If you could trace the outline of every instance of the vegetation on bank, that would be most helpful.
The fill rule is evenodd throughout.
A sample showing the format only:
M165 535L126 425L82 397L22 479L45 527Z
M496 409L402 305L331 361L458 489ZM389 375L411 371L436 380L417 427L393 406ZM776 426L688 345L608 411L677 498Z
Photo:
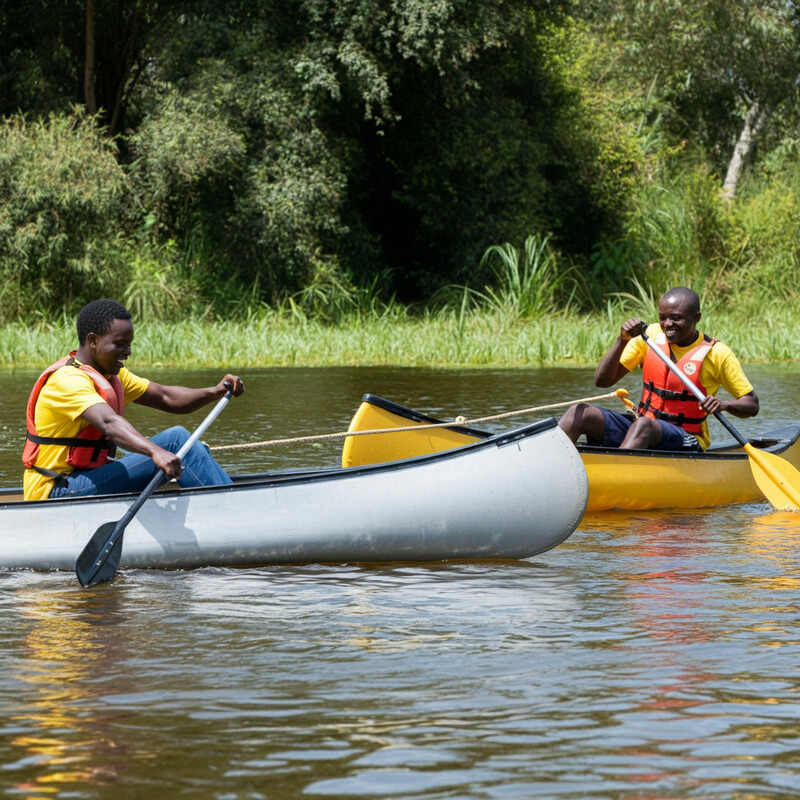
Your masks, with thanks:
M21 0L0 8L0 36L5 44L0 90L0 323L70 314L95 296L116 296L142 318L226 319L294 310L324 325L348 317L368 303L403 305L416 320L447 307L458 316L460 286L472 301L498 306L514 288L496 263L506 242L521 250L531 234L550 260L525 318L544 312L597 313L618 293L656 293L682 282L724 305L757 308L796 300L798 293L800 198L800 31L795 4L774 0L573 0L569 2L416 0L307 0L287 5L270 1L130 0L106 2Z
M512 319L497 311L474 311L462 314L449 309L412 317L399 306L389 313L351 317L335 325L293 315L269 312L229 321L192 319L170 322L154 320L137 325L130 366L135 370L150 366L243 368L279 366L362 366L489 367L594 366L610 345L627 313L641 314L648 320L656 319L651 306L638 304L622 310L616 304L605 313L546 313L531 319ZM800 305L766 307L755 321L747 311L719 308L705 314L701 327L730 345L744 362L798 361L796 342L800 340ZM74 322L65 318L56 323L40 322L32 326L13 322L0 327L0 368L42 367L75 347Z
M520 362L556 362L576 356L560 343L516 341L517 334L570 320L590 329L625 301L633 305L679 283L699 291L707 313L737 314L746 322L800 299L800 31L795 4L776 0L503 0L300 1L289 5L267 0L122 0L118 3L22 1L0 7L0 36L5 46L0 75L0 324L12 339L18 320L40 333L55 316L71 317L87 300L110 295L127 304L145 329L161 329L165 318L188 330L247 330L248 320L274 341L281 363L411 362L393 341L412 328L425 363ZM748 357L778 357L766 341ZM356 345L366 328L376 345ZM312 338L331 344L314 356ZM591 363L595 346L576 348Z

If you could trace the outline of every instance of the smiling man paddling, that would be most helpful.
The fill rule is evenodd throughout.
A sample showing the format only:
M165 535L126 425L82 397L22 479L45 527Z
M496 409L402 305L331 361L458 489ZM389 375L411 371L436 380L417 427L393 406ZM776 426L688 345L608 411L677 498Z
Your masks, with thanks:
M707 448L710 441L706 418L710 413L725 411L739 417L751 417L758 413L759 401L738 360L729 347L696 330L701 317L698 295L689 288L677 287L664 294L659 302L659 323L650 325L645 331L653 344L672 359L707 397L701 404L647 346L641 335L644 324L640 318L630 319L621 325L620 335L601 360L595 372L595 384L600 387L610 387L639 365L643 367L643 391L636 417L581 403L571 406L560 420L560 426L574 442L584 433L590 445L626 448L645 448L674 451L701 451ZM735 399L725 400L714 397L721 385Z
M27 410L27 438L23 454L25 500L142 490L159 469L183 486L229 484L231 480L202 444L193 445L181 463L176 454L190 434L178 425L147 439L123 417L125 403L134 402L171 413L188 413L224 396L228 382L237 396L245 390L240 377L228 374L214 387L202 388L163 385L134 375L123 364L130 354L134 334L130 313L114 300L102 299L90 302L77 315L78 349L52 365L39 377L30 395ZM117 445L129 452L122 459L111 461Z

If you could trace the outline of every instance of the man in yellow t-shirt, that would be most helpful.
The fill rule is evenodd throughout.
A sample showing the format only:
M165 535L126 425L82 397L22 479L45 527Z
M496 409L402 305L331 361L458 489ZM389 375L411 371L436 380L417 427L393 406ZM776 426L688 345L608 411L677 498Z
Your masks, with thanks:
M196 444L181 461L175 455L189 435L185 428L177 425L148 439L136 430L112 405L116 405L115 393L101 394L97 384L120 381L124 404L132 402L173 413L188 413L223 396L228 382L237 396L245 390L239 376L228 374L214 387L202 388L163 385L134 375L123 365L131 351L133 328L129 312L114 300L102 299L90 303L80 311L77 321L79 347L68 363L51 372L41 387L33 409L34 445L30 430L24 458L30 465L25 471L23 482L25 500L142 490L159 468L183 486L230 484L230 478L201 444ZM89 427L95 429L103 443L124 448L126 455L101 466L85 467L91 447L76 448L64 443L49 443L48 439L76 440L79 435L85 435ZM84 455L80 466L74 466L76 450Z
M723 411L742 418L757 415L759 408L759 401L737 358L729 347L698 332L697 325L701 318L699 298L695 292L685 287L677 287L667 292L659 301L659 323L651 325L644 331L654 343L661 336L676 364L697 351L705 342L712 345L702 359L698 379L707 396L699 406L702 422L693 426L696 430L691 432L681 425L663 418L678 415L662 414L633 416L582 403L571 406L561 419L559 425L574 443L584 433L590 445L626 448L645 448L675 451L701 451L706 449L710 442L705 415ZM595 384L600 387L612 386L633 369L644 364L648 353L648 345L641 336L644 324L640 318L632 318L623 323L618 338L601 360L595 373ZM729 400L714 397L721 386L733 397Z

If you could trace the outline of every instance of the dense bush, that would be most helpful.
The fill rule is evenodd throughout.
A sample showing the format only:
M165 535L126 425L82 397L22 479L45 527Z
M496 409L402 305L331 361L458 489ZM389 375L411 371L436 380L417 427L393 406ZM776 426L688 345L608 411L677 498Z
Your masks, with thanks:
M52 114L45 118L30 120L20 114L7 119L0 126L0 262L0 319L6 320L33 314L44 314L54 308L76 305L99 294L120 290L123 279L114 243L120 237L122 211L130 199L124 172L117 162L114 145L98 127L94 119L75 110L67 115Z
M756 176L745 182L739 197L731 210L730 237L728 245L732 264L726 278L731 290L740 300L749 304L754 310L777 301L797 300L800 295L800 237L800 169L793 159L762 176Z

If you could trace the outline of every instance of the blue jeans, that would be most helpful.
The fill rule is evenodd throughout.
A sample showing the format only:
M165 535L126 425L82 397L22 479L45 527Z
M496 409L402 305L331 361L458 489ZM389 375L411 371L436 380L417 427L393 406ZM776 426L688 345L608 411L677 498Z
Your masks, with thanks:
M49 498L102 494L143 490L156 473L157 469L152 459L147 456L133 453L92 470L77 470L64 477L66 483L55 486L51 491ZM204 445L198 442L191 448L182 461L183 468L178 483L182 487L231 484L231 479L210 454ZM177 425L150 438L154 443L173 453L177 453L190 436L186 429Z

